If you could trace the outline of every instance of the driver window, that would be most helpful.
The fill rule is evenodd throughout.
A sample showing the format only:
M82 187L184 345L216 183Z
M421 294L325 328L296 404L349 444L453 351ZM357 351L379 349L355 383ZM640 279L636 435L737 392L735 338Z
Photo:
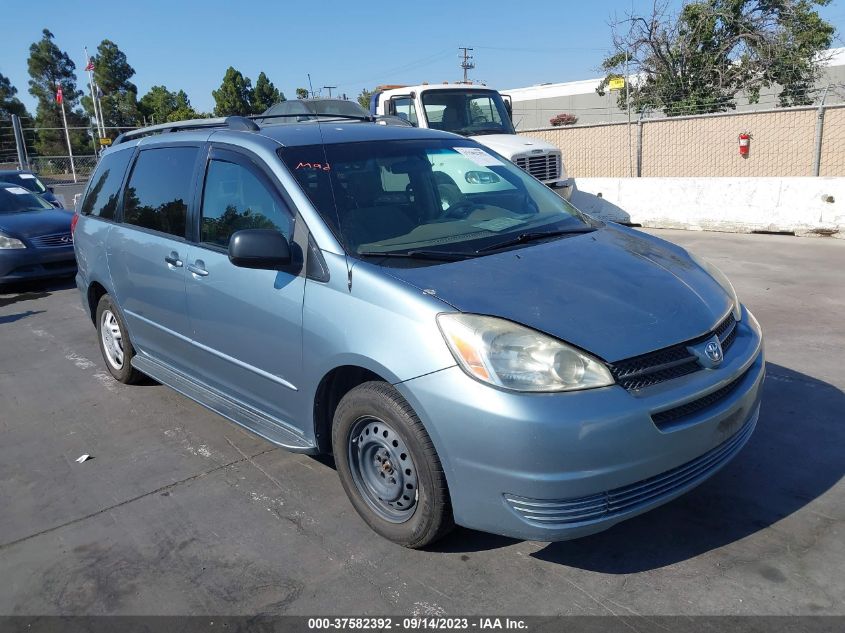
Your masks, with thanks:
M243 229L276 229L290 241L292 225L292 218L287 210L257 177L248 169L238 164L216 159L209 162L203 195L200 242L226 248L233 233Z

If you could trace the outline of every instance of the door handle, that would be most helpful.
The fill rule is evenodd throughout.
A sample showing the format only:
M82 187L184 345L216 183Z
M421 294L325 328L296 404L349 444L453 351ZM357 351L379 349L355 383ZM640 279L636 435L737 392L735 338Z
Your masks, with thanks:
M204 264L201 260L197 260L194 264L189 264L187 267L188 271L197 276L202 277L208 276L209 271L204 268Z
M172 251L169 255L164 258L165 262L169 265L175 267L183 267L183 262L179 259L178 252Z

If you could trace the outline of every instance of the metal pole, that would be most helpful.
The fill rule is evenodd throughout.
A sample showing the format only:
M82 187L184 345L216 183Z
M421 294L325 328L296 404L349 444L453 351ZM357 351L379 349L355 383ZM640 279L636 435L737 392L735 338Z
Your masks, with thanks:
M102 133L100 125L100 119L98 109L98 100L94 88L93 71L87 71L89 80L89 87L91 91L91 96L95 120L97 128L97 135L101 137ZM89 54L86 47L84 47L86 68L90 62Z
M818 110L815 132L814 153L813 176L818 177L820 174L822 145L825 113L825 100L830 86L827 86L823 92Z
M64 126L67 145L73 177L74 183L77 183L77 179L71 143L67 123L65 109L63 99L63 97L60 104L61 108L63 121Z
M636 177L642 177L642 149L643 127L643 117L645 113L645 107L640 113L637 123L637 141L636 164Z
M629 168L629 177L633 177L632 139L631 138L631 105L629 83L630 74L629 73L629 54L626 48L625 71L625 81L626 99L628 123L628 146Z
M20 119L18 115L12 113L11 118L16 147L19 167L22 170L29 168L26 161L25 146Z

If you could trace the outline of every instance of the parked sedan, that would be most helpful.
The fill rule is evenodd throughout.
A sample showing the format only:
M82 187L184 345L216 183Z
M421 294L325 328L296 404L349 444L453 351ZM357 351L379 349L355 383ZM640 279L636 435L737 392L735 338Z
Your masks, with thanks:
M0 284L9 282L69 275L74 274L76 267L71 230L72 212L55 208L41 197L14 183L0 182Z
M64 206L61 201L55 194L52 188L45 185L38 177L35 173L25 170L0 170L0 181L17 185L41 197L48 202L54 207L63 208Z

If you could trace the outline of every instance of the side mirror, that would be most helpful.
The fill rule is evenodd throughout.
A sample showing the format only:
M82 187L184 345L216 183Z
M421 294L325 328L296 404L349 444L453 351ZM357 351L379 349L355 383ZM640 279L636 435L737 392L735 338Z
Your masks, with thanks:
M291 264L291 249L287 240L279 231L268 229L245 229L236 232L231 236L228 249L229 260L236 266L245 268L275 270L281 270Z
M47 189L50 193L55 193L54 187L52 186L48 186Z
M510 95L502 95L505 107L508 114L509 118L513 119L512 102Z

